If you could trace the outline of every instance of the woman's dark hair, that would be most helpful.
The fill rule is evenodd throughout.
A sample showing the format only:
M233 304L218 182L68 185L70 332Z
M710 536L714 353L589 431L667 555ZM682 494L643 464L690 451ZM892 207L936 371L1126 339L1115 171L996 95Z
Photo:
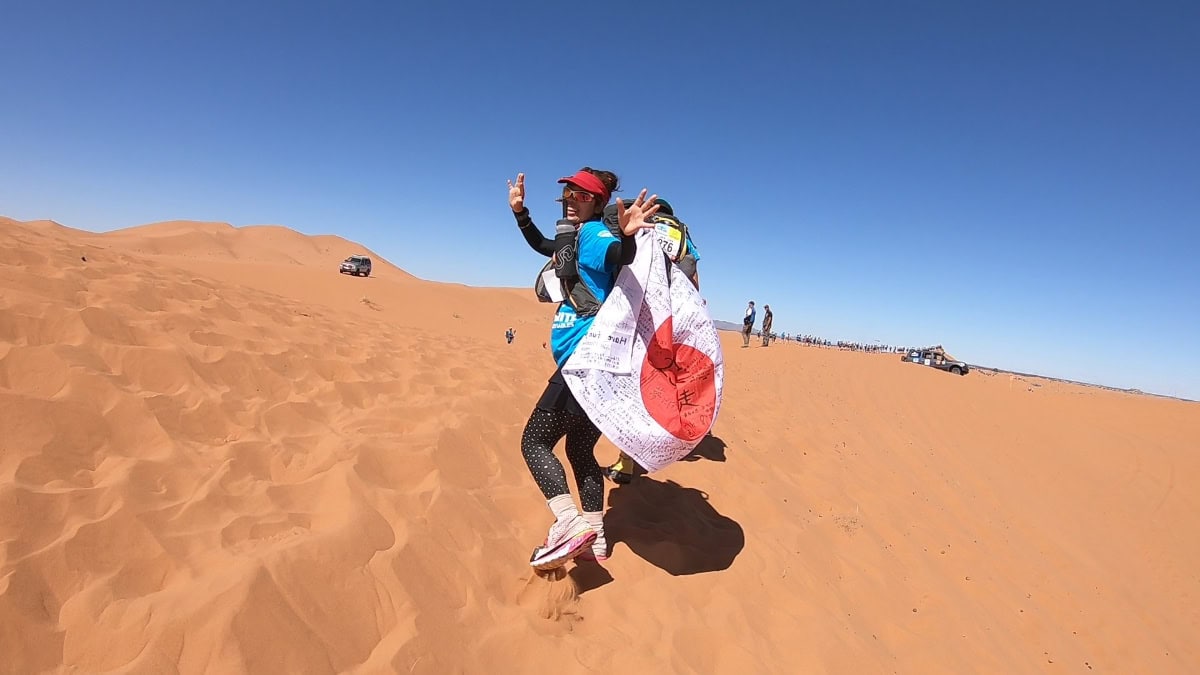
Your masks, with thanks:
M619 189L619 179L617 175L609 171L595 169L585 166L580 170L589 173L597 177L606 187L611 195L615 194Z

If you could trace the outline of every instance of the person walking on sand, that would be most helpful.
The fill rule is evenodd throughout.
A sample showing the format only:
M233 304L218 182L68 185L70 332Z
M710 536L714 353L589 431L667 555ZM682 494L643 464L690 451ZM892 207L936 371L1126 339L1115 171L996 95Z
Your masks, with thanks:
M619 238L601 222L603 209L620 184L614 173L585 167L573 175L559 179L564 186L560 201L564 206L564 220L575 226L573 235L567 228L552 240L545 238L534 224L525 203L524 173L518 175L515 184L509 180L509 204L525 240L536 252L553 257L555 275L562 284L564 299L559 305L552 324L550 343L557 369L549 379L524 428L521 443L522 454L555 519L543 543L534 549L529 565L540 570L553 569L580 555L605 560L608 554L603 525L604 481L601 468L593 453L601 433L572 394L562 375L562 368L592 325L594 314L580 314L576 309L574 286L580 284L600 304L613 290L618 267L632 262L636 247L633 237L639 230L654 226L647 221L658 209L655 195L647 198L645 189L628 205L618 199ZM577 483L582 513L572 499L562 463L556 457L552 448L566 436L566 455Z
M749 347L750 338L752 333L755 320L755 302L750 300L743 321L743 348Z
M512 343L515 337L515 331L510 326L506 331L505 335L507 343L510 344Z
M766 348L769 344L773 322L773 314L770 308L770 306L765 304L764 307L764 314L761 331L762 339L762 346Z

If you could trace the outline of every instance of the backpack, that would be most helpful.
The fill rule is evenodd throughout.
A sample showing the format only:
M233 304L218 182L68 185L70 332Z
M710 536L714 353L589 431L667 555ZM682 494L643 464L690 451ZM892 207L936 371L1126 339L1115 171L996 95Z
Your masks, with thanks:
M688 226L675 215L669 202L661 198L656 201L660 207L658 212L649 220L655 224L655 235L669 261L679 267L689 279L694 279L697 271L697 262L692 248ZM615 203L606 207L604 211L604 223L613 231L619 234L617 207Z
M694 253L691 249L687 225L673 214L673 210L667 201L659 198L660 210L650 219L655 225L655 235L669 261L679 267L689 279L694 279L697 267ZM561 294L580 317L595 316L602 304L581 277L568 281L557 279L561 286ZM553 269L554 262L552 257L537 275L534 285L535 294L541 302L554 302L545 286L546 272ZM618 238L622 237L618 217L617 207L614 202L605 207L602 220L605 226ZM612 271L613 279L619 271L619 267ZM578 248L578 233L576 239L576 251Z
M602 304L580 276L570 280L554 279L560 286L561 290L560 294L575 311L576 315L582 318L594 316L599 310ZM546 287L546 278L554 268L554 259L552 256L535 278L534 287L535 294L540 302L556 302L551 297ZM621 238L621 232L616 219L614 205L613 218L611 224L606 217L604 224L616 237ZM579 236L577 230L574 249L578 252ZM619 266L611 272L614 279L619 270Z

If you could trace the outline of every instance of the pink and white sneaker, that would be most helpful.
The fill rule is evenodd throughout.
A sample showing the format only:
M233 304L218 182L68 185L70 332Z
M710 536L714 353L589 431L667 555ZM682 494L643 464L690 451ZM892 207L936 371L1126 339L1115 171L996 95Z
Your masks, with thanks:
M568 519L555 521L550 528L549 533L543 545L535 549L530 560L530 565L537 570L547 570L559 567L589 549L597 534L581 516L577 515Z
M579 559L601 562L606 561L609 557L609 550L605 535L603 515L602 511L595 512L584 512L581 514L583 518L591 527L596 533L596 537L593 541L589 550L584 552L579 555Z
M577 557L582 560L601 562L607 561L609 557L606 545L597 545L594 541L590 548L580 553Z

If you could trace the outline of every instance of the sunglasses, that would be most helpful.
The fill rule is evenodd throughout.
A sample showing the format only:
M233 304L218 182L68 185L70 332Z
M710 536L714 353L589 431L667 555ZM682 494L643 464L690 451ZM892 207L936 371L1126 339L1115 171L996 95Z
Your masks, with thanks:
M585 191L573 189L569 187L564 187L560 201L574 201L582 203L588 203L596 200L596 196L591 193Z

